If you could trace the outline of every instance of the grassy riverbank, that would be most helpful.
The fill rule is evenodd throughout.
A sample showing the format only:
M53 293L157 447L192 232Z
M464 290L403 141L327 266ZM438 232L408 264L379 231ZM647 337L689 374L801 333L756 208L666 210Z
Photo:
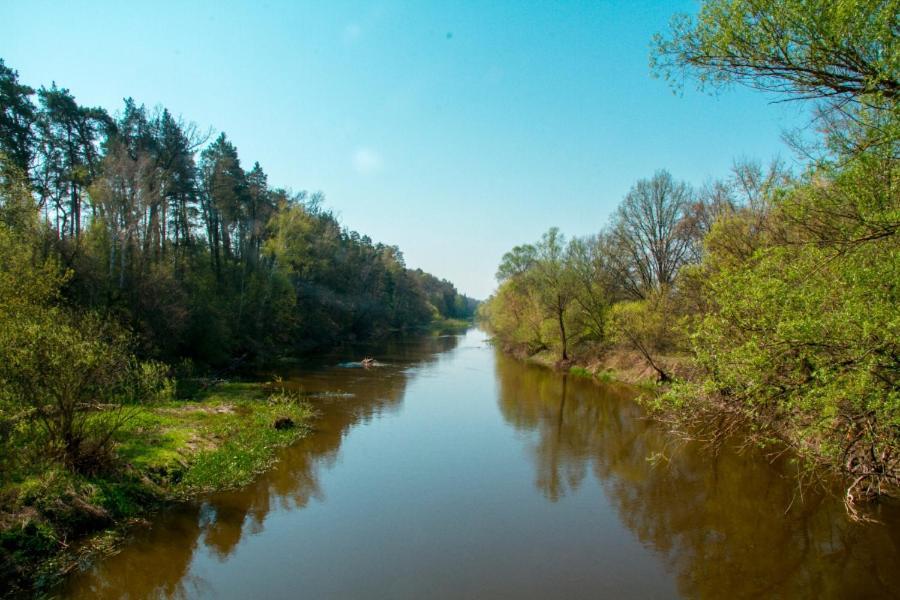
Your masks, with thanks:
M233 488L249 483L257 474L271 466L276 450L307 434L314 414L310 406L263 383L223 383L198 391L188 400L170 400L126 407L123 426L117 431L114 464L92 475L80 475L52 462L35 462L13 474L0 488L0 581L7 594L14 595L47 587L80 562L112 548L128 526L138 523L166 503L182 501L202 493ZM197 387L195 383L183 382L181 388Z
M429 332L439 334L456 334L463 333L468 329L474 325L474 319L441 318L437 318L429 325Z

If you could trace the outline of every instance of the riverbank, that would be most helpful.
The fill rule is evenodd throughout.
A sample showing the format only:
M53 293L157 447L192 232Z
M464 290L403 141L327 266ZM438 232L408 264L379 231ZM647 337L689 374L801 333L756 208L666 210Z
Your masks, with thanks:
M434 318L428 328L428 332L442 334L461 334L474 325L474 319L444 318Z
M529 353L525 346L510 344L495 340L502 351L518 359L556 370L569 372L573 375L596 379L600 381L612 381L641 386L657 386L658 374L638 352L622 348L609 348L596 353L572 355L569 360L564 363L560 361L558 352L548 349L535 353ZM694 377L695 369L688 356L654 356L654 359L661 368L678 380L690 380Z
M272 465L276 450L308 434L314 414L310 406L270 384L259 383L180 381L180 387L191 393L191 398L125 407L123 425L117 433L114 465L91 476L78 475L54 463L34 464L0 485L0 581L7 597L46 589L79 564L113 550L126 531L169 503L185 501L204 493L241 487Z
M314 598L484 596L486 591L502 597L633 597L808 596L810 591L832 590L835 596L880 597L898 584L896 529L849 523L834 499L804 487L804 503L795 498L794 465L787 458L771 463L761 451L738 452L728 446L715 456L693 444L682 444L646 418L633 399L639 390L623 385L597 385L575 376L567 378L496 352L478 329L462 337L409 337L371 351L384 366L372 369L336 368L335 361L359 355L349 354L283 371L287 389L301 389L320 412L315 433L279 452L279 463L245 488L164 512L129 538L119 552L68 579L60 595L71 599L178 597L290 598L299 595ZM900 524L893 511L880 516L887 523ZM828 563L824 569L822 553L809 548L826 548Z
M672 433L682 438L703 442L714 449L727 440L739 439L742 446L764 448L774 457L789 453L798 463L799 488L815 485L841 495L849 518L868 521L877 501L900 498L900 464L889 449L893 442L869 423L861 423L846 440L829 430L813 432L813 423L800 411L766 410L762 407L749 407L734 398L705 390L703 375L690 356L655 355L652 360L670 379L660 383L659 372L640 353L620 347L605 348L601 351L573 355L565 362L551 349L530 354L524 346L495 341L503 351L518 359L577 376L603 382L615 381L653 390L652 394L641 395L636 399L653 419L664 425Z

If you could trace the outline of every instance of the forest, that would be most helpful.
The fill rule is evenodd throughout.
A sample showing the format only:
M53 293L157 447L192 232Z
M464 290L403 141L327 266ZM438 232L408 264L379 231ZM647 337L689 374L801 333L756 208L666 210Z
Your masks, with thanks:
M212 381L334 346L472 320L477 302L459 293L452 283L406 265L401 251L343 227L318 193L294 192L271 186L259 162L246 169L235 146L223 132L215 136L159 107L150 109L129 98L117 113L79 104L70 91L55 84L35 89L20 81L17 71L0 59L0 524L0 580L33 580L35 565L67 546L66 539L109 526L121 517L139 514L149 499L173 495L143 484L148 474L125 460L121 449L140 440L144 458L172 450L175 463L145 465L157 485L175 485L193 459L187 439L203 432L190 422L176 441L167 411L141 414L139 408L190 394L188 382L204 375ZM250 422L209 433L210 439L243 439L238 453L260 445L236 480L220 473L211 487L231 486L265 465L274 446L294 439L284 433L271 440L265 430L279 414L300 422L306 414L301 406L245 405L261 417L256 430ZM245 391L248 398L258 397L259 390ZM246 440L247 431L260 435Z
M705 1L698 17L676 17L669 32L656 37L651 61L656 74L678 88L688 79L714 91L736 84L769 93L776 101L802 103L810 110L810 127L789 137L791 149L803 158L801 169L787 169L782 161L735 160L732 172L695 188L662 169L633 184L606 225L596 235L568 240L554 227L535 243L516 246L504 256L497 272L499 289L479 310L484 321L507 350L590 375L612 377L618 353L642 362L662 388L646 405L662 420L690 436L715 442L741 429L753 444L794 450L808 465L841 475L846 482L846 506L854 517L861 503L900 491L900 155L900 50L897 43L898 2L835 2Z
M755 585L786 565L769 566L772 545L797 546L798 564L828 572L790 580L790 588L835 595L853 585L842 565L852 558L870 589L890 589L878 566L894 560L900 475L900 0L703 0L693 15L679 15L651 41L650 72L677 96L693 86L727 101L730 88L744 88L804 115L805 126L784 133L786 159L748 158L736 147L730 171L700 183L657 161L623 196L596 189L597 202L616 196L609 218L572 237L548 222L523 234L518 221L503 247L543 234L504 253L496 270L496 291L482 303L462 293L451 282L407 265L400 249L345 227L322 193L281 188L224 133L129 97L118 107L85 106L56 82L29 82L0 57L0 597L53 596L63 578L122 548L130 532L175 505L196 507L177 580L193 579L189 557L203 555L217 518L239 520L228 552L269 546L245 563L207 563L247 578L264 596L270 566L286 589L297 589L295 563L268 560L339 556L321 576L392 577L390 565L417 578L388 583L434 586L440 573L457 586L489 582L508 591L518 548L552 548L558 557L632 557L659 540L654 571L615 573L607 584L622 595L684 563L682 590L697 590L704 563L731 565L724 578ZM398 136L397 147L472 189L496 181L497 215L513 189L532 189L531 164L508 150L519 143L565 154L587 146L545 143L582 133L582 121L555 120L580 89L631 107L631 99L589 86L588 56L608 61L597 73L620 74L624 57L588 40L601 27L584 15L642 21L627 2L526 12L457 6L453 29L429 3L342 28L261 66L310 62L327 88L366 104L342 118L365 120L381 101L393 117L422 97L416 136ZM237 509L236 495L282 458L282 476L302 500L273 484L260 487L258 520ZM541 568L517 569L550 585L569 585L574 562L536 556ZM253 12L261 24L311 20L321 6L286 4ZM506 115L504 144L477 150L452 134L467 128L481 136ZM387 74L376 94L356 70L374 59ZM808 482L838 509L803 507ZM515 33L498 40L469 27L475 21L487 30L500 23ZM217 3L209 14L240 22L245 13ZM501 531L509 545L475 545L470 540ZM893 515L873 546L869 521ZM605 580L606 559L596 559L584 573ZM494 243L510 229L494 221L484 230ZM521 474L532 474L544 500L534 501ZM337 544L333 555L303 545L311 539ZM437 212L416 192L424 223ZM406 530L381 531L391 511ZM357 422L366 433L339 453ZM792 483L756 494L759 480ZM247 26L248 40L261 41L270 30ZM439 335L478 323L465 339ZM415 61L399 60L415 42L422 51ZM368 349L394 346L391 356L369 356ZM322 442L321 462L301 457ZM554 368L557 373L505 357L500 352ZM425 157L421 148L462 149ZM522 125L531 109L547 121ZM553 52L533 42L538 27ZM801 524L814 514L816 536ZM297 517L307 503L324 509ZM710 596L724 593L714 576ZM472 160L472 179L458 176ZM322 537L306 536L313 521Z

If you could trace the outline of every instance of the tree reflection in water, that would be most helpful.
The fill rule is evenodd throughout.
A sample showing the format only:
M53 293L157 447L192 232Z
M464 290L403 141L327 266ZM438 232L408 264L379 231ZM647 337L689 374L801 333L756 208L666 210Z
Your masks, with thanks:
M674 445L671 437L647 420L633 399L634 391L624 386L604 385L557 374L498 355L496 361L500 409L505 419L517 429L536 433L531 451L536 472L535 485L552 503L577 490L590 472L595 475L621 519L643 544L657 551L677 577L680 592L689 597L893 597L900 588L900 540L897 535L900 518L896 507L882 506L879 515L885 525L851 523L843 513L842 504L832 495L805 489L801 500L790 460L784 458L772 464L755 452L738 453L732 446L714 454L696 444Z
M484 348L479 344L447 355L448 369L426 367L428 384L416 388L417 402L403 406L408 384L420 368L457 346L458 338L428 339L396 345L373 354L391 366L372 370L309 367L286 381L310 394L341 391L350 396L314 398L322 413L314 434L282 452L280 462L252 485L165 513L121 552L71 580L66 595L95 598L291 594L295 589L319 596L338 589L346 596L416 597L443 584L449 598L463 591L493 590L497 594L539 597L553 592L590 597L595 590L671 594L674 584L687 597L886 597L900 590L898 510L883 505L880 516L887 526L849 523L837 498L806 489L801 502L789 460L770 464L762 456L725 449L716 456L694 445L680 446L645 418L630 387L603 385L525 365ZM372 446L356 446L356 469L331 469L354 444L341 445L351 429L403 408L403 417L370 430ZM337 493L326 503L321 480ZM360 452L375 452L375 461L360 461Z
M277 464L252 484L240 490L212 495L199 503L177 507L155 519L151 528L136 531L133 540L118 554L100 562L87 571L72 577L65 589L65 595L95 598L173 598L209 595L211 587L206 582L190 573L191 565L198 551L208 553L222 561L229 557L244 538L263 532L266 517L275 506L284 509L301 509L312 499L324 499L318 483L319 469L331 467L338 455L342 440L350 429L383 413L398 409L404 396L411 366L422 366L434 361L443 353L455 348L459 341L456 335L395 340L371 353L386 363L385 367L371 370L328 368L313 364L285 378L284 385L307 394L321 413L314 425L315 433L280 452ZM356 357L360 350L351 350L349 354L339 353L322 360L329 366Z

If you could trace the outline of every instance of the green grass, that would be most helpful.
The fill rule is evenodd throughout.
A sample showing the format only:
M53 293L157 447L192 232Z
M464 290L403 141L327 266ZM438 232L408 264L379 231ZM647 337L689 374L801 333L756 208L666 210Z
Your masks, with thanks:
M579 366L572 366L569 370L570 374L575 376L580 377L591 379L594 377L593 373L589 370L583 367Z
M595 374L596 379L604 383L612 383L618 380L617 379L614 370L607 369Z
M198 400L184 402L174 401L138 408L121 433L120 457L135 469L145 474L175 497L185 497L196 493L233 488L249 483L253 477L271 465L275 449L289 444L306 433L313 413L308 405L283 394L267 397L263 385L254 383L226 383L199 395ZM273 425L278 418L290 418L296 425L293 429L276 430Z
M250 411L246 405L238 404L236 411L227 418L220 419L210 425L207 430L217 439L225 441L213 449L199 451L177 488L180 494L189 495L196 492L232 488L248 484L256 475L270 467L274 458L274 449L284 446L299 438L309 430L307 424L313 416L312 410L308 405L294 402L278 402L254 407ZM289 418L298 426L284 430L277 430L272 426L277 418Z
M28 593L46 588L58 580L59 574L85 555L108 551L129 522L146 516L167 502L182 500L200 493L230 489L245 485L274 462L276 451L305 435L315 414L309 405L284 392L273 394L264 383L223 383L209 390L198 390L190 401L173 400L128 407L128 419L117 434L116 465L104 473L88 477L68 471L50 460L30 461L0 486L0 588L8 588L11 593ZM273 426L278 418L290 418L296 426L278 431Z
M443 334L448 333L460 333L473 326L473 321L471 320L444 318L433 320L430 325L430 331Z
M612 383L616 381L615 372L609 369L598 372L594 372L584 367L578 366L571 366L569 372L569 373L575 376L591 379L604 383Z

